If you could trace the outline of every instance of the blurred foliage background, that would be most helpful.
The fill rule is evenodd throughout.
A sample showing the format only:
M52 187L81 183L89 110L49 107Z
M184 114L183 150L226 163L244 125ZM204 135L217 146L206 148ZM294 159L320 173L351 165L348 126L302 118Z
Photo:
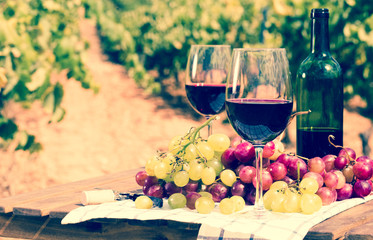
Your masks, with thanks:
M83 87L98 90L97 86L92 82L80 58L85 47L79 36L77 26L78 10L82 5L85 10L85 17L96 20L103 49L113 60L124 65L130 75L138 85L154 94L162 94L167 92L166 83L181 88L183 80L180 76L186 65L187 55L191 44L228 44L234 47L281 47L286 48L291 66L292 76L295 82L295 74L300 63L309 54L310 40L310 25L309 14L312 8L326 7L330 9L330 40L332 53L341 65L344 73L345 99L345 107L373 120L373 0L262 0L130 0L24 0L0 1L0 79L5 79L1 92L1 103L12 100L24 102L25 106L35 100L42 100L54 115L54 119L59 120L63 119L63 110L59 105L64 92L60 85L49 81L51 72L67 69L67 76L81 82ZM17 126L0 114L0 139L12 138L17 130ZM351 99L357 99L358 104L352 104ZM23 148L27 145L24 139Z

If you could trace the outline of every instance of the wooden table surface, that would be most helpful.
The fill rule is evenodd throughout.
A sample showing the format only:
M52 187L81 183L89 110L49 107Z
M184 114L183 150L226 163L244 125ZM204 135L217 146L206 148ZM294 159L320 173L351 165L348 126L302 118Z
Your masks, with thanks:
M119 219L99 219L76 224L60 225L61 219L70 211L80 206L80 200L81 192L97 188L112 189L122 192L136 191L140 188L135 181L135 175L140 169L134 169L128 171L120 172L91 179L50 187L45 189L6 198L0 199L0 236L5 237L28 239L196 239L200 225L161 220L146 221ZM358 240L373 239L373 200L354 207L322 222L311 229L304 239L343 239Z

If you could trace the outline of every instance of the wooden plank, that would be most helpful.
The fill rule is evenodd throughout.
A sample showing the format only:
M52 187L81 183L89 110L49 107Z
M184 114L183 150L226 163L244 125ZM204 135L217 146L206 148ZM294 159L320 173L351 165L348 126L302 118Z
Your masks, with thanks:
M124 173L126 174L121 173L119 178L116 173L113 178L113 176L108 177L106 181L92 181L88 184L79 184L79 186L74 185L69 187L69 190L63 190L66 188L62 188L59 190L59 194L54 194L52 197L48 195L43 198L37 199L33 199L33 201L29 201L18 204L13 206L13 210L14 214L18 215L33 216L44 216L48 215L52 211L66 205L75 205L80 203L81 192L85 190L91 190L96 188L109 189L107 188L113 189L120 186L120 190L127 189L132 189L137 188L134 175L138 170L129 172L133 174Z
M372 221L368 223L354 228L348 232L345 236L345 239L348 240L373 240L373 221Z
M363 204L356 206L338 214L324 221L310 229L310 230L304 239L315 239L320 240L333 239L337 239L342 237L348 232L355 228L365 224L369 222L373 221L373 199Z

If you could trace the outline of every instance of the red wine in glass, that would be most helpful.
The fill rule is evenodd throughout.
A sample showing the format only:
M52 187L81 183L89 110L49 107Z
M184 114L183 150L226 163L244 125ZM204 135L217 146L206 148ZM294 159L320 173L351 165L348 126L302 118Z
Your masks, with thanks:
M287 125L292 112L293 102L288 100L270 99L272 100L248 99L238 99L231 99L226 101L226 110L232 126L241 137L242 135L244 139L249 139L254 142L266 143L274 139L283 132Z
M195 83L193 84L186 84L185 87L187 97L190 103L194 109L198 112L203 115L213 115L221 113L224 109L226 84L213 84Z

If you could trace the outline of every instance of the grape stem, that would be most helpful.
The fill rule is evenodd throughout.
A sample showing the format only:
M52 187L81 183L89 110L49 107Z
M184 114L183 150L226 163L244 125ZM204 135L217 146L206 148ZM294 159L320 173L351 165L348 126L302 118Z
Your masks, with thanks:
M333 135L329 135L328 138L328 140L331 145L336 148L340 148L344 149L348 158L350 162L354 162L354 158L353 160L348 153L348 152L344 147L339 145L334 145L336 144L332 143L331 139L334 140L335 140L335 136Z

